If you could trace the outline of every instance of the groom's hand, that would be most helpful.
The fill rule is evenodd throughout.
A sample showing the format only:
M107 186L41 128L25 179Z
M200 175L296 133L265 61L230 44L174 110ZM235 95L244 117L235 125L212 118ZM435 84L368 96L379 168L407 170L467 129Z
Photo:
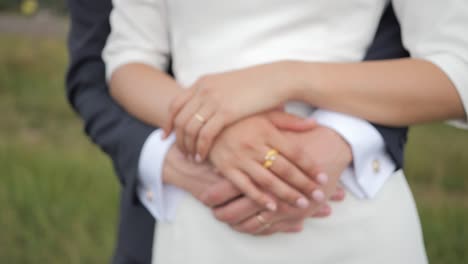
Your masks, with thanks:
M166 156L163 167L163 182L166 184L171 184L188 192L197 199L201 201L204 193L209 191L211 192L215 192L221 188L220 186L230 185L228 181L218 175L215 171L213 166L207 162L203 163L196 163L189 161L174 144L169 150ZM233 188L229 190L234 197L241 194L238 190ZM210 199L209 203L213 203Z

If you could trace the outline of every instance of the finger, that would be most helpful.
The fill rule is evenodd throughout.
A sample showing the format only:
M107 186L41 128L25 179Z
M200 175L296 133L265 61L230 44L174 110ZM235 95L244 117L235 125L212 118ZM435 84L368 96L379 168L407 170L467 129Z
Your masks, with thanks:
M321 218L330 216L332 211L331 207L327 204L323 204L319 209L318 211L311 215L313 216L310 217Z
M278 222L272 225L272 227L268 228L261 232L257 233L257 235L264 236L269 235L280 232L285 233L297 233L303 230L303 221L301 220L299 221L295 220L293 221L284 221Z
M298 148L286 141L284 137L280 134L272 133L270 138L267 138L267 144L274 146L282 155L286 159L292 164L293 164L302 172L308 177L317 179L317 182L324 186L328 181L328 177L325 173L320 173L320 170L318 166L314 165L313 161L306 158L301 148ZM319 189L315 189L311 194L314 201L319 202L323 202L325 199L325 194L323 190Z
M244 221L239 223L239 224L232 226L236 231L244 233L253 234L257 234L267 230L268 229L272 227L274 223L273 219L269 218L274 215L270 212L261 212L252 216Z
M313 180L307 176L292 163L284 157L279 153L276 157L273 163L269 169L271 171L289 185L299 191L303 194L310 199L314 197L313 193L321 187ZM262 151L265 153L270 149L266 148Z
M205 205L209 207L213 207L220 206L238 197L242 194L240 190L231 182L225 179L223 179L200 195L200 199Z
M213 212L216 218L221 221L231 225L235 225L251 217L264 209L264 208L260 206L254 202L249 198L245 197L241 197L234 200L220 207L213 209Z
M213 109L207 106L203 107L203 106L197 111L196 111L192 118L188 122L185 128L185 146L188 154L194 156L196 161L200 164L202 162L201 157L196 150L196 146L199 133L202 128L210 119L214 113Z
M174 99L171 103L169 109L169 114L163 127L163 130L166 138L170 133L171 133L174 127L174 123L175 119L179 112L187 102L191 99L195 92L195 89L188 89Z
M345 191L342 187L338 186L336 189L335 193L331 195L330 200L335 201L343 201L345 197Z
M185 142L186 138L185 139L186 133L185 128L190 120L195 117L196 112L200 107L200 103L198 99L194 98L185 104L185 105L180 111L175 120L176 138L176 143L180 150L187 156L191 157L187 151Z
M312 119L306 119L287 113L279 111L275 111L268 114L268 118L278 129L283 130L289 130L293 131L300 132L306 131L317 127L316 121Z
M298 208L305 208L309 206L309 200L298 191L290 186L284 182L270 171L264 167L256 161L246 160L241 165L242 170L248 174L252 179L255 182L260 186L261 186L263 190L267 191L273 195L289 204Z
M223 173L225 177L226 177L243 192L246 196L250 198L258 204L271 211L277 211L277 206L276 202L265 193L258 189L249 177L241 171L233 169Z
M215 113L206 123L201 129L198 136L197 144L197 152L200 156L202 162L205 160L212 146L215 139L225 126L225 121L222 115Z
M298 233L302 231L303 229L303 221L292 221L290 222L278 223L278 229L285 233Z

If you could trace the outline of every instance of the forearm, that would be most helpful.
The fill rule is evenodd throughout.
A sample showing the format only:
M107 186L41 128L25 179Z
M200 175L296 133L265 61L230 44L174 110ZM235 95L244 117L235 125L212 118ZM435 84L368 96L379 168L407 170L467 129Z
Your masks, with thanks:
M315 63L295 62L290 66L294 68L295 87L293 98L305 101L310 104L318 107L350 114L376 123L394 126L398 126L430 121L464 117L464 110L458 93L453 84L444 72L433 64L427 61L415 59L399 59L393 60L378 61L355 63Z
M112 97L130 113L134 115L139 119L152 125L158 126L162 126L166 120L170 103L182 90L172 77L165 73L153 67L140 63L130 63L119 68L112 74L110 82L110 89Z

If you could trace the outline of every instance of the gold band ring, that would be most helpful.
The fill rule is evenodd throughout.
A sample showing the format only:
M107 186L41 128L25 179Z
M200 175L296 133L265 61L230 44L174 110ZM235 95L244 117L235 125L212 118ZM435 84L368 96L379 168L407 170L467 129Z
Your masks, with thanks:
M262 217L261 212L257 214L255 218L256 218L257 222L262 226L262 230L264 230L270 227L272 225L268 223L267 222L263 216Z
M266 154L264 158L265 162L263 163L263 167L267 168L267 169L271 167L276 159L278 154L279 154L277 150L273 149L270 149Z
M194 115L195 119L196 119L202 123L205 123L206 120L205 119L203 116L197 113L196 115L195 113L195 117Z

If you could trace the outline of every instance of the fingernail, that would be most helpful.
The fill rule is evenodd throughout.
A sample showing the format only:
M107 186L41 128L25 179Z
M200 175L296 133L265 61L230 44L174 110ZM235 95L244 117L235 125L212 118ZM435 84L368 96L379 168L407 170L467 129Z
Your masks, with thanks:
M324 200L325 196L322 190L316 189L318 190L314 190L312 194L312 198L316 201L318 202L322 202Z
M200 155L198 154L196 154L195 159L195 160L197 163L201 163L202 161L202 159Z
M325 206L321 208L320 211L321 214L328 215L331 213L331 208L329 206Z
M275 203L271 202L270 202L266 204L267 209L271 211L276 211L277 207Z
M306 199L302 197L300 198L296 201L297 206L300 208L307 208L309 205L309 201Z
M161 138L163 141L166 137L166 134L163 130L161 134Z
M329 178L327 174L322 172L323 173L319 173L317 176L317 180L320 184L324 185L328 182L328 178Z

